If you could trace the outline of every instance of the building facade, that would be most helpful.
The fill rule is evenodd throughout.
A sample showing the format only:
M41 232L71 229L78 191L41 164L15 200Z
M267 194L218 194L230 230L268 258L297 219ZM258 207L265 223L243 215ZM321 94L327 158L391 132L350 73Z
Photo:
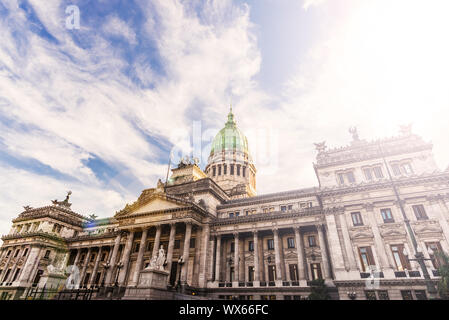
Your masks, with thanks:
M422 268L412 258L417 252L423 254L430 279L435 283L439 280L437 251L449 252L449 170L442 171L437 168L432 153L432 145L413 133L409 127L402 127L400 136L374 141L361 140L353 128L350 146L328 150L324 142L316 144L317 155L314 167L319 186L256 196L256 168L251 158L247 139L237 126L231 110L224 128L215 136L207 166L203 172L194 161L182 160L166 183L158 182L156 188L144 189L138 199L109 218L86 217L71 210L70 192L64 201L53 200L51 205L38 208L26 207L13 221L10 232L2 237L3 243L0 253L0 299L22 299L30 288L49 285L50 274L59 274L62 281L83 288L120 288L122 293L138 284L140 274L161 246L166 252L165 270L169 271L168 288L181 288L184 292L215 299L278 299L293 300L307 297L311 290L311 280L323 278L333 299L423 299L429 296Z

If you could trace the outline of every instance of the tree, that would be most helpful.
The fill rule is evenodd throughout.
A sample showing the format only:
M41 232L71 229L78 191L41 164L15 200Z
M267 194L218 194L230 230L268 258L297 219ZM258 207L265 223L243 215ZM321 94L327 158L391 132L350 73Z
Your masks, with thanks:
M440 296L441 299L449 300L449 256L443 252L438 252L436 254L439 261L439 266L438 270L441 277L441 278L438 284L438 292Z
M328 292L328 288L325 283L323 279L315 279L317 280L313 280L310 282L311 292L309 296L308 295L309 300L331 300L330 296Z

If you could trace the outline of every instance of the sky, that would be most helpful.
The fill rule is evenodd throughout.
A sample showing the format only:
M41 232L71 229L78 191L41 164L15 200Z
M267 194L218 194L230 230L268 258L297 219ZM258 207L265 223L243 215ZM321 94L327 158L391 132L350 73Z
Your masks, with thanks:
M250 150L257 168L257 189L259 194L316 186L317 182L313 168L316 153L313 143L324 141L331 147L346 146L351 140L348 127L357 126L361 138L369 140L397 135L400 125L413 123L413 132L434 143L434 156L441 170L449 166L449 151L447 147L449 104L449 42L447 37L449 1L443 0L416 1L412 0L153 0L77 0L67 1L45 0L1 0L0 5L0 234L8 233L13 218L23 211L22 206L38 207L51 204L51 199L63 200L68 190L72 191L72 210L85 215L110 216L137 198L143 189L155 187L158 178L165 179L170 151L175 165L181 156L192 155L200 157L200 167L205 168L212 138L223 127L231 102L237 124L248 137Z

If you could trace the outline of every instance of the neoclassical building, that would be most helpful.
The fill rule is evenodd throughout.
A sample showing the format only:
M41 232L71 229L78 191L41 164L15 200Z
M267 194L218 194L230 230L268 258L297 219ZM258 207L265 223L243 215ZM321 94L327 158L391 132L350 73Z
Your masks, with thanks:
M424 299L430 296L428 284L439 280L437 251L449 252L449 170L442 171L437 168L432 153L432 145L411 132L410 127L402 127L399 136L375 141L361 140L353 128L351 145L328 150L324 142L316 144L317 154L314 168L319 184L315 187L262 195L256 193L256 168L252 160L247 139L237 126L231 110L224 128L215 136L204 172L194 161L181 160L166 183L158 181L156 188L145 189L134 203L129 204L109 218L86 217L71 210L70 192L64 201L53 200L51 205L38 208L27 207L13 220L10 232L2 237L3 243L0 253L0 299L20 299L31 288L49 285L49 276L56 268L64 282L67 276L62 270L73 272L65 266L76 266L78 271L73 284L82 288L100 287L98 298L110 289L119 297L126 298L139 282L139 276L162 246L166 253L167 292L180 287L184 293L216 299L270 299L293 300L308 297L313 279L324 279L333 299ZM428 277L415 257L423 255Z

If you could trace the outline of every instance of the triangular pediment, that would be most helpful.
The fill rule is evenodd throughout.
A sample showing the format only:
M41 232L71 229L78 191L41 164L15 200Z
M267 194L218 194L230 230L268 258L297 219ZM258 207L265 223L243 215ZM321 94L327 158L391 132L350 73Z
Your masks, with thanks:
M117 212L116 217L126 217L143 213L157 212L188 207L189 203L184 200L171 197L161 193L155 193L153 192L145 194L146 191L144 191L137 201L130 205L128 203L122 211Z
M149 201L149 202L142 206L130 212L130 214L135 214L148 212L161 211L180 208L186 206L169 200L158 198L154 198Z

